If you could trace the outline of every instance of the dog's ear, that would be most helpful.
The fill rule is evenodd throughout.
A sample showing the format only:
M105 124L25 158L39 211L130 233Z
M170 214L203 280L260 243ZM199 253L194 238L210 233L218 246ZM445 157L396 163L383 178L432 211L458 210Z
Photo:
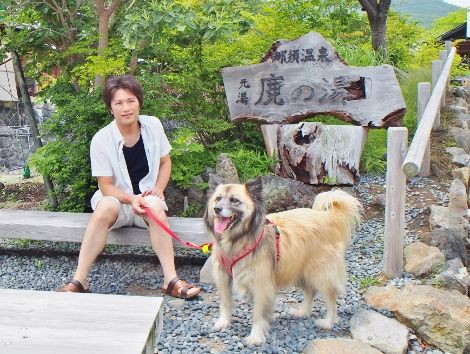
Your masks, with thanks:
M209 186L209 190L211 191L215 190L218 185L222 183L222 181L219 176L218 176L214 174L210 174L209 176L209 180L208 182Z
M245 186L247 190L250 194L258 199L261 199L263 190L262 179L261 177L257 177L256 179L246 182Z

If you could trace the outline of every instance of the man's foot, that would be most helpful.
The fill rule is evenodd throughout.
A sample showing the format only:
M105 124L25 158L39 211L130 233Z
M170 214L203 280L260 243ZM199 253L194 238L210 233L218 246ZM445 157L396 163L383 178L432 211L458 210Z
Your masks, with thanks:
M85 293L90 293L90 289L88 288L85 289L81 282L76 279L73 279L69 281L68 282L56 291L61 292L66 292Z
M184 299L188 299L192 298L196 296L200 293L201 289L192 285L181 279L176 275L168 284L167 288L162 288L163 292L168 295L178 298Z

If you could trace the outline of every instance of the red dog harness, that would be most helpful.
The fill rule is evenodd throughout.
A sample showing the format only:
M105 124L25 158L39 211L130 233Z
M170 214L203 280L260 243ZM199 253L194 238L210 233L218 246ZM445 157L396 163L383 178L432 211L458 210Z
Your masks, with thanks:
M264 235L264 226L259 234L258 238L252 246L248 249L243 249L240 254L234 257L226 257L219 253L218 254L218 260L223 269L225 270L228 275L233 276L232 270L236 263L247 256L255 250L258 246L262 239ZM268 224L273 226L275 232L276 244L276 264L280 258L280 234L277 226L268 220L267 220L265 224L266 225Z

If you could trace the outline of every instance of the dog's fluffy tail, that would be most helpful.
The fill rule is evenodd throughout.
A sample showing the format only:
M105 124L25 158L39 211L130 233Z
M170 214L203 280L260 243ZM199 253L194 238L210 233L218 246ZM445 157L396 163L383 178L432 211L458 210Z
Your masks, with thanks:
M361 214L362 207L361 203L354 197L338 188L335 188L330 191L321 193L316 196L312 208L315 210L330 211L340 215L344 221L348 223L350 232L349 237L359 224L361 219L360 212Z

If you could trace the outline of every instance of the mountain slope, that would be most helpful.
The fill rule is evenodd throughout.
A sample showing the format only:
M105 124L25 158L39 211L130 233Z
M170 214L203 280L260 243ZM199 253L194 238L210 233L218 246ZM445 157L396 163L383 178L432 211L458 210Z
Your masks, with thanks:
M434 20L446 16L448 13L461 9L458 7L447 3L441 0L392 0L391 8L402 14L408 15L419 22L425 27L429 28Z

